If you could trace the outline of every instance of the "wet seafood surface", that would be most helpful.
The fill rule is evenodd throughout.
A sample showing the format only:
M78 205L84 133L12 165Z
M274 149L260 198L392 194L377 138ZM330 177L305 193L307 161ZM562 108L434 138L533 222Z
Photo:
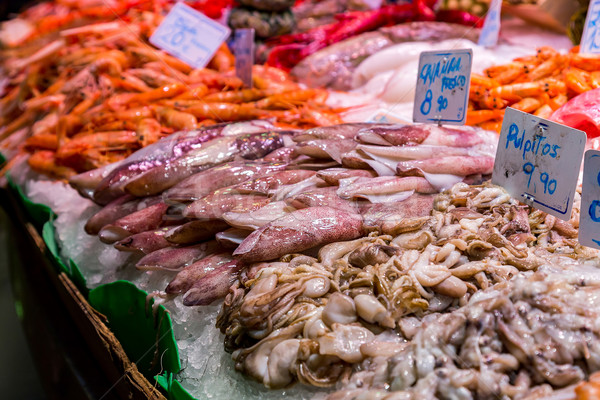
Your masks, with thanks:
M574 384L600 368L600 264L595 251L581 246L576 242L578 209L567 223L516 202L501 188L488 184L473 186L461 183L435 197L432 215L402 219L393 234L382 235L377 231L356 240L333 243L321 248L317 257L291 253L277 261L250 265L230 290L216 324L225 335L225 349L231 352L238 369L271 388L284 387L296 381L315 386L335 386L339 389L330 399L385 398L413 399L418 397L447 399L494 398L535 398Z

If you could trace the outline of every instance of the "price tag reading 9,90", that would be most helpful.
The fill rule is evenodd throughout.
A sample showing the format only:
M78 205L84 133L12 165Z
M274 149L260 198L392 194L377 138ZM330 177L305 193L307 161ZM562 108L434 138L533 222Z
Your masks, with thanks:
M564 220L570 220L574 195L586 138L585 132L543 119L511 108L507 108L500 135L492 179L492 183L502 186L516 199Z
M149 40L154 45L166 51L195 68L202 68L206 66L217 50L230 34L230 29L214 21L198 11L178 1L152 35Z
M420 122L461 125L465 124L470 81L470 76L472 60L472 49L459 49L458 50L436 51L422 52L420 56L413 115L413 121Z

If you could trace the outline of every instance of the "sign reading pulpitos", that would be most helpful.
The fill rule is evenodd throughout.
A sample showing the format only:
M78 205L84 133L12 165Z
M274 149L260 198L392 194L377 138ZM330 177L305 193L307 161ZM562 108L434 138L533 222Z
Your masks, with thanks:
M507 107L501 130L492 178L492 183L502 186L516 199L564 220L570 219L580 166L586 139L585 132L578 130Z

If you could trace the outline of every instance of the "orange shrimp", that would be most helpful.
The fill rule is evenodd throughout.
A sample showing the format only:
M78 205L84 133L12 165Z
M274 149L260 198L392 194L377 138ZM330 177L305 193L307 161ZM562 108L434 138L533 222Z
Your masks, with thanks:
M213 57L208 64L208 68L216 70L220 72L224 72L228 71L233 68L235 63L235 59L229 48L226 43L223 43L216 52Z
M114 120L116 121L109 122L102 125L97 126L94 130L101 131L112 131L131 130L135 130L137 126L137 123L131 120Z
M478 104L480 108L495 109L499 109L504 108L508 105L508 101L498 96L492 96L488 91L478 100Z
M531 71L528 75L529 80L535 81L553 74L557 71L560 71L566 64L567 60L563 55L558 54L543 62Z
M112 109L117 109L125 104L146 103L161 99L173 97L186 91L186 86L181 83L175 83L173 84L169 84L159 88L147 92L139 93L125 93L113 96L108 100L108 104Z
M217 103L201 103L188 107L185 111L190 113L200 119L215 119L221 121L225 121L248 120L268 116L268 114L265 110L257 109L253 104Z
M237 89L242 88L244 85L241 79L236 76L223 74L207 69L196 69L191 72L189 76L189 81L195 84L202 83L211 88L217 88L224 89L222 88Z
M503 118L505 110L479 110L475 111L467 111L467 125L476 125L490 120L494 120Z
M529 113L533 111L538 109L542 104L537 98L529 97L527 97L516 103L511 105L511 107L521 111Z
M502 121L494 120L488 120L478 125L483 129L491 131L496 131L494 132L500 133L502 126Z
M506 85L490 90L490 94L506 99L508 99L512 96L518 96L523 98L541 95L543 93L558 89L555 88L558 86L556 82L548 80L545 81L525 82Z
M513 82L521 77L525 76L527 73L527 69L522 67L520 68L516 68L508 69L500 73L496 76L494 78L500 85L504 85Z
M192 114L185 112L175 110L171 108L165 107L156 107L155 109L157 114L159 118L162 123L174 128L178 130L190 129L197 129L198 125L197 117Z
M108 110L98 111L92 116L91 121L93 124L98 125L105 124L116 120L119 121L127 120L128 121L135 121L141 118L145 118L154 116L154 110L148 106L143 106L141 107L131 108L114 112Z
M549 104L544 104L535 111L534 114L536 116L547 119L551 116L554 110L552 108Z
M80 134L64 144L60 145L55 155L57 162L61 165L67 166L80 172L99 167L108 163L120 160L139 148L141 143L139 135L134 131L110 131L96 133Z
M244 103L249 102L261 99L265 97L273 94L273 92L268 90L262 90L254 88L249 89L245 89L234 91L218 92L209 94L205 96L202 100L209 102Z
M266 109L288 109L294 107L295 105L299 105L316 96L317 92L315 89L305 89L299 90L272 95L256 102L255 104L257 108Z
M58 147L58 139L57 134L43 133L41 134L34 135L26 139L24 144L26 149L30 150L35 149L56 150Z
M187 100L200 99L204 97L208 92L208 87L202 83L192 85L195 86L185 92L173 98L176 100Z
M471 76L471 86L479 86L488 89L494 88L499 86L499 84L495 79L474 73Z
M570 65L577 68L590 72L592 71L596 71L600 70L600 56L595 54L573 54L570 58Z
M295 90L300 88L296 83L292 81L289 75L283 71L277 68L264 65L253 65L253 82L254 86L260 89L273 89L279 92L291 91Z
M515 71L519 71L520 73L527 72L524 69L524 63L515 61L510 63L488 67L485 71L485 74L490 78L495 80L497 76L498 76L507 72Z
M24 127L28 126L32 124L36 117L36 113L29 109L26 109L22 114L7 125L5 127L4 131L0 131L0 141L6 138L16 131Z
M336 113L324 110L319 110L304 106L301 111L301 115L300 122L303 122L320 126L324 126L335 125L344 123L340 116Z
M80 103L73 107L73 108L70 113L72 115L77 115L77 116L82 114L86 111L97 101L100 96L100 94L99 93L95 93L90 96L85 97Z
M591 87L595 89L600 88L600 71L594 71L589 74L589 83Z
M152 90L144 81L139 78L132 75L124 71L119 77L108 76L112 83L116 88L128 91L133 91L146 92Z
M161 125L156 119L152 118L139 119L136 129L139 144L143 147L156 142L161 138Z
M185 74L189 74L193 69L187 64L179 59L168 54L162 51L146 46L148 47L132 47L127 49L127 52L130 57L137 60L146 58L149 61L160 61L165 63L170 67L175 69Z
M569 68L565 73L565 79L566 87L570 90L578 94L580 94L593 89L588 83L590 79L589 73L585 71L573 68Z
M55 155L53 151L45 150L41 150L33 153L28 159L28 164L34 171L55 177L59 179L67 179L77 173L75 170L69 167L57 165Z
M554 111L561 107L563 105L568 101L568 97L564 94L560 94L554 97L553 97L549 100L548 104Z

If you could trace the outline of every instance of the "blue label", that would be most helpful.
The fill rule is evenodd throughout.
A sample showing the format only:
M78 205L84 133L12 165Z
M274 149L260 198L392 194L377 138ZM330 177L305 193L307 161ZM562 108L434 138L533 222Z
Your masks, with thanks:
M472 51L468 49L442 51L422 52L420 57L413 113L413 121L418 122L432 122L461 125L465 123L469 90L472 59Z
M496 46L498 41L499 34L501 22L501 10L502 0L492 0L485 18L484 24L479 37L478 43L480 46L491 47Z
M582 197L580 214L579 237L579 242L586 246L600 249L600 152L596 150L588 150L585 154L582 187Z
M580 52L583 53L596 53L600 52L600 0L592 0L588 7L588 11L581 41Z
M222 43L226 40L230 33L229 28L214 21L198 11L186 5L182 2L178 2L172 9L149 39L150 43L178 58L195 68L202 68L206 66Z

